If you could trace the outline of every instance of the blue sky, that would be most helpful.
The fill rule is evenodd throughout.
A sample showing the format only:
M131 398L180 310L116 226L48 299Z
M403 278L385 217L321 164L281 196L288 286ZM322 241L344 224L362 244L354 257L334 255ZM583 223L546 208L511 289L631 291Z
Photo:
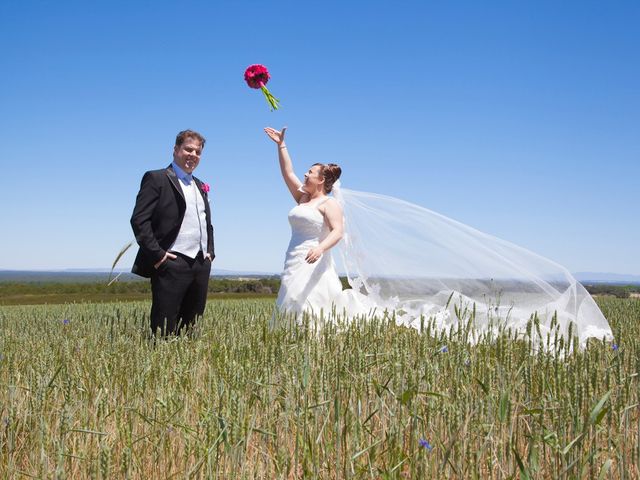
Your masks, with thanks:
M639 2L427 2L423 1L227 2L63 2L28 1L0 3L0 50L3 64L0 79L0 159L4 180L0 193L3 247L0 251L0 269L51 269L109 267L119 249L133 237L128 223L143 172L169 165L175 133L188 127L202 132L208 140L197 176L211 184L217 255L213 268L279 272L290 233L286 214L293 204L279 176L275 147L262 132L263 126L288 126L288 144L299 174L318 161L339 163L343 168L343 186L403 198L544 255L572 270L640 274L638 195L640 182L640 10ZM271 113L259 91L249 90L242 78L245 67L260 62L271 70L270 90L281 99L282 109ZM122 259L122 266L132 264L133 251Z

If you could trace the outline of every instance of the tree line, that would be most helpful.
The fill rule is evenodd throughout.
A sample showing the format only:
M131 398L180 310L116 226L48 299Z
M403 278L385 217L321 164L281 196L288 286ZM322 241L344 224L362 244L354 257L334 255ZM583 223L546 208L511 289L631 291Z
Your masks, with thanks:
M105 282L0 282L0 298L7 297L38 295L80 295L89 296L96 295L117 297L121 295L143 295L150 294L150 286L148 281L117 281L109 285ZM276 295L280 286L280 279L277 275L270 277L242 278L210 278L208 289L209 294L239 294ZM586 284L585 287L591 295L607 295L622 298L628 298L633 293L640 293L640 285L598 284ZM346 278L342 277L343 288L349 288Z

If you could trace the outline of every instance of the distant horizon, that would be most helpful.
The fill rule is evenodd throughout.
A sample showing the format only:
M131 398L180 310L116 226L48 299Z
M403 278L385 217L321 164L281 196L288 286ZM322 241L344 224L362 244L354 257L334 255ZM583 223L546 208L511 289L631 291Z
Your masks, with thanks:
M570 272L580 282L588 281L609 283L624 282L640 283L640 275L636 274L626 274L611 272ZM15 273L19 274L40 273L44 274L51 273L85 274L89 275L94 274L104 274L112 272L110 268L78 268L56 269L31 269L27 270L13 269L4 269L0 268L0 274ZM233 276L279 276L282 272L257 271L251 270L216 269L212 268L211 276L224 276L228 275ZM125 273L137 277L138 276L130 272L130 269L124 268L115 268L112 273L117 274ZM339 275L344 276L344 271ZM138 278L144 279L142 276Z

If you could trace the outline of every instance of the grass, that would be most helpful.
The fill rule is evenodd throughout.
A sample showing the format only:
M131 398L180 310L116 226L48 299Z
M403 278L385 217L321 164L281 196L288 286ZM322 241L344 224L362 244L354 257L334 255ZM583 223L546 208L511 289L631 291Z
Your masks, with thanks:
M512 339L507 332L497 340L470 346L458 337L419 332L395 326L388 318L319 330L309 325L272 328L273 299L211 300L194 336L153 344L147 340L148 302L0 307L0 478L549 478L640 478L640 299L599 298L598 302L615 332L617 349L597 341L581 352L564 343L558 355L532 354L526 341Z
M120 294L87 292L79 293L42 293L7 295L3 295L0 299L0 306L5 305L52 305L82 303L113 303L117 297L117 302L130 302L135 301L140 302L150 298L150 293L139 293L133 292ZM271 294L251 293L209 293L208 296L209 301L214 301L222 299L269 299L275 302L276 295Z
M150 284L147 280L115 282L109 285L105 276L102 281L90 280L81 282L77 281L36 281L30 282L0 281L0 305L25 305L105 302L141 301L150 299L151 293ZM209 278L208 293L211 299L232 298L275 298L280 282L277 277L262 277L258 278Z

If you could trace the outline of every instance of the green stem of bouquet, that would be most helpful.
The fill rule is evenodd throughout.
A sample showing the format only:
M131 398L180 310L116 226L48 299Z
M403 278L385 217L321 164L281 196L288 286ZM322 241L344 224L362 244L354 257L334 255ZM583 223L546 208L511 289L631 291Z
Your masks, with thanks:
M277 110L279 107L279 100L270 93L266 86L262 86L261 89L270 106L271 111Z

